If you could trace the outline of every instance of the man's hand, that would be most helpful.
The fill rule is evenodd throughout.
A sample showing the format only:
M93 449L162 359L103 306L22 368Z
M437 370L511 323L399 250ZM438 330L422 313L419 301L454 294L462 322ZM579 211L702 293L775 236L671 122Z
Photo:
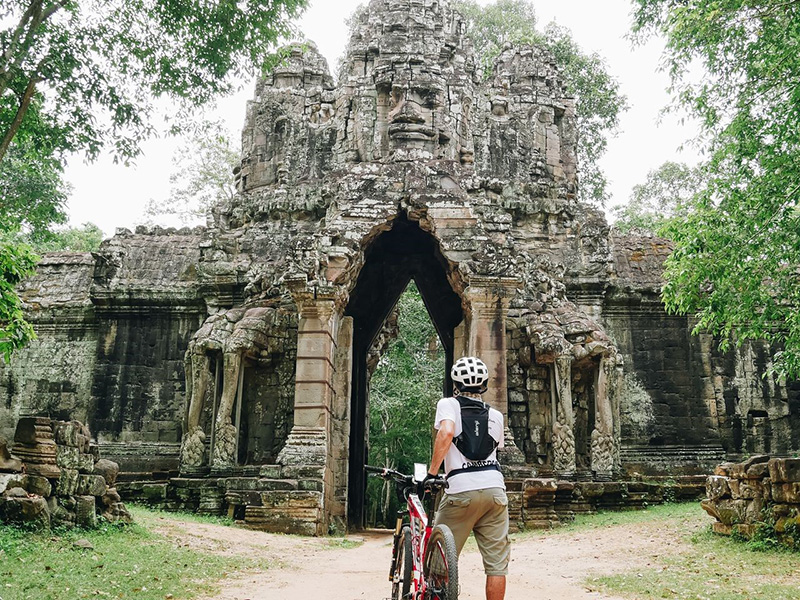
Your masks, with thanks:
M432 491L433 485L437 480L438 475L428 472L426 476L423 481L418 484L418 496L421 498L427 494Z

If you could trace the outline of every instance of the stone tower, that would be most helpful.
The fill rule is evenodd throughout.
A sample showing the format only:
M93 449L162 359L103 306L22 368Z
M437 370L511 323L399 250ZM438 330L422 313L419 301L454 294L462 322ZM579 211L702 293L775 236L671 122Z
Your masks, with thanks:
M611 259L608 249L585 245L576 188L576 136L574 107L551 56L536 47L509 48L502 53L488 82L479 78L462 17L440 0L373 0L358 18L336 86L314 45L294 46L287 61L259 82L247 112L237 199L220 209L199 266L208 304L216 309L192 339L187 355L188 409L181 461L183 473L228 474L259 445L241 435L244 372L295 363L292 427L275 462L283 468L314 468L321 479L319 524L324 528L334 516L360 522L364 483L367 353L391 308L412 278L418 285L446 351L448 364L463 353L481 356L493 373L487 399L507 416L506 463L561 475L609 478L618 467L618 353L598 322L566 297L564 278L606 277ZM587 415L575 415L573 395L584 394ZM210 405L213 419L201 422Z

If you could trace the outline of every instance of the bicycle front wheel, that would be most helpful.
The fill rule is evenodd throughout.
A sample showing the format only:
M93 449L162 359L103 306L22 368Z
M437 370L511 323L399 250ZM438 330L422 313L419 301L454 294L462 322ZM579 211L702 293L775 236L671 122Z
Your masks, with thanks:
M433 527L426 551L423 572L427 589L427 597L431 600L457 600L459 588L458 583L458 559L455 541L450 528L443 524Z
M394 571L392 575L392 600L399 600L409 598L412 576L412 546L411 531L408 526L404 526L402 530L401 535L395 542L395 558Z

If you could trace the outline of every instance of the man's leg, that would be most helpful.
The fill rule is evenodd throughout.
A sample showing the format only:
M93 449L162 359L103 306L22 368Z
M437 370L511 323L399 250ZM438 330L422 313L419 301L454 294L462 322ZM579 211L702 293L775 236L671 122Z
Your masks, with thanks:
M486 582L486 600L504 600L506 584L506 576L502 575L488 575Z

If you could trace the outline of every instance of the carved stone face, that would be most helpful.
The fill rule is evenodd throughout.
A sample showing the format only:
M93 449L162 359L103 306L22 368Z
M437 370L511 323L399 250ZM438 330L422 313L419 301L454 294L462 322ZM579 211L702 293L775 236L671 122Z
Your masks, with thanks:
M434 159L453 154L447 151L454 134L444 79L429 71L422 71L413 66L385 73L385 76L376 75L377 107L377 120L376 127L382 154L402 158L405 151L414 151L416 156L424 155Z

